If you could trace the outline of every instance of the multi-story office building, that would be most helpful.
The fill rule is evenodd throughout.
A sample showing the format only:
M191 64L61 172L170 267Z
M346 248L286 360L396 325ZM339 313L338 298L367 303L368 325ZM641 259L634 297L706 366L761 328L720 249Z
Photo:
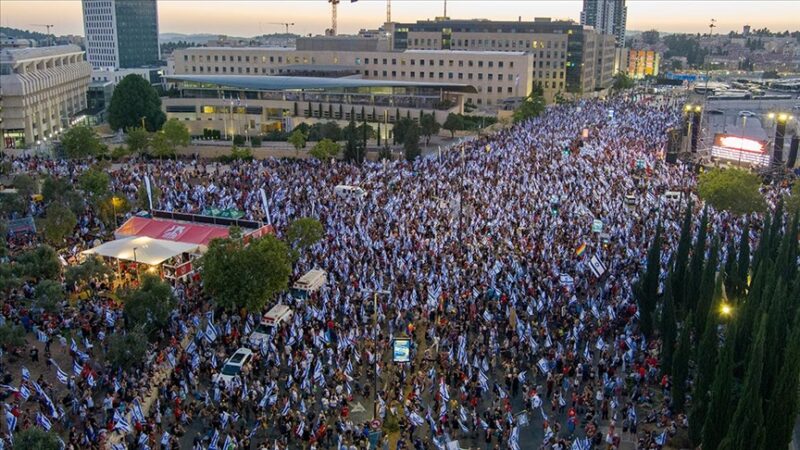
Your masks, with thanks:
M625 43L625 38L627 15L627 8L625 5L625 0L583 0L583 9L580 16L580 21L582 25L586 25L594 27L596 31L605 34L611 34L615 36L617 46L624 47Z
M173 54L175 75L284 75L322 77L355 77L371 80L448 83L466 84L475 87L476 92L464 94L464 100L475 105L494 106L509 97L519 97L527 95L533 87L534 55L527 52L420 50L394 51L315 51L278 48L263 48L195 47L176 50Z
M21 49L4 49L0 51L0 98L2 99L0 128L3 138L3 148L20 148L51 139L65 128L80 120L80 116L87 106L87 89L90 80L91 66L84 58L84 52L75 45Z
M87 58L94 68L134 68L157 64L160 58L158 38L158 17L156 0L82 0L84 24L86 39Z
M613 52L609 55L607 49L609 40L613 43L613 37L605 35L571 21L553 20L546 18L538 18L533 21L446 20L420 21L413 23L400 23L388 24L394 50L452 50L454 54L464 50L481 51L522 52L532 55L532 81L544 90L545 96L549 101L558 93L584 94L609 87L613 73ZM612 59L610 63L605 61L606 56Z

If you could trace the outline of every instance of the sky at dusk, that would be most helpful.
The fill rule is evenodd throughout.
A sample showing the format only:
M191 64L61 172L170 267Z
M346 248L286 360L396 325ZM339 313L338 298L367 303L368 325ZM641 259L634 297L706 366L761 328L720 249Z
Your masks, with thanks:
M330 24L330 7L326 0L271 1L267 0L233 1L207 0L158 0L160 32L224 34L239 36L249 36L283 31L283 27L268 22L294 22L293 32L301 34L321 34ZM800 1L678 1L628 0L628 30L656 29L675 32L707 32L711 17L717 20L716 32L725 33L732 30L741 30L742 25L749 24L755 28L767 27L773 30L797 30L800 26ZM536 17L570 18L577 21L582 7L582 1L486 0L449 0L447 4L449 17L456 19L484 18L498 20L531 20ZM54 24L54 34L83 34L81 0L0 0L0 25L45 32L44 27L36 27L31 24ZM376 28L386 20L386 0L361 0L353 5L347 0L343 0L338 9L339 33L351 33L363 28ZM392 5L392 20L404 22L443 15L443 1L393 0Z

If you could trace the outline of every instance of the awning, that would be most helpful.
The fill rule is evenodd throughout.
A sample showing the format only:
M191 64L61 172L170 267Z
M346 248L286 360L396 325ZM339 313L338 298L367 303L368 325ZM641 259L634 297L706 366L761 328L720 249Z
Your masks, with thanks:
M157 265L171 258L184 253L189 253L196 252L200 246L197 244L155 239L148 237L128 237L104 243L96 247L82 252L85 255L96 255L151 265Z
M126 221L115 233L116 238L144 236L160 240L197 244L205 246L214 238L224 238L229 236L227 227L163 220L154 219L134 216Z

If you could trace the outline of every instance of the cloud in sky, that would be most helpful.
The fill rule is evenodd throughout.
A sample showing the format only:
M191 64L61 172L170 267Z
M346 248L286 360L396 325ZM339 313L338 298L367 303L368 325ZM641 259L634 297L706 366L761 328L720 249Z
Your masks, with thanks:
M326 0L253 0L247 1L193 0L158 0L161 32L198 33L202 32L242 36L249 36L283 31L283 27L269 22L294 22L293 32L304 34L321 34L330 24L330 7ZM800 17L800 1L682 1L628 0L628 29L639 30L654 28L664 31L689 32L706 32L711 17L717 19L718 33L739 30L745 22L757 28L766 27L775 30L798 29L797 17ZM583 1L567 0L558 1L508 0L449 0L448 5L448 16L459 19L482 18L501 20L531 20L536 17L570 18L578 21ZM58 34L83 34L81 5L79 0L2 0L0 23L5 26L43 31L30 24L55 24L54 32ZM363 28L375 28L384 22L386 15L386 0L361 0L354 4L343 0L338 9L339 33L351 33ZM443 1L423 0L393 0L392 5L392 18L396 21L413 21L443 15Z

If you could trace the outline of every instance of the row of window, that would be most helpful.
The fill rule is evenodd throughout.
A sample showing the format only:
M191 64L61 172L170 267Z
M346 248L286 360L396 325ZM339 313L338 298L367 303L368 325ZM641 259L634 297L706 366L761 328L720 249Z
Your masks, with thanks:
M464 67L465 60L447 60L447 67ZM418 65L421 66L426 66L426 59L410 59L408 64L412 66ZM379 65L379 58L363 58L363 65L370 65L370 59L373 65ZM427 66L435 66L437 60L431 59L427 59ZM385 66L388 64L389 58L382 58L380 65ZM495 61L487 61L486 64L488 68L493 68L495 65ZM475 61L469 60L466 62L468 67L474 67L476 63ZM484 68L484 60L479 60L477 63L477 68ZM497 61L497 68L504 68L505 62L503 61ZM438 66L441 67L445 66L445 60L439 58L438 62ZM400 64L402 66L406 65L406 58L399 58ZM391 58L391 65L397 65L397 58ZM356 58L355 61L356 65L360 65L362 61L362 58ZM514 62L510 61L508 65L510 68L514 68Z

